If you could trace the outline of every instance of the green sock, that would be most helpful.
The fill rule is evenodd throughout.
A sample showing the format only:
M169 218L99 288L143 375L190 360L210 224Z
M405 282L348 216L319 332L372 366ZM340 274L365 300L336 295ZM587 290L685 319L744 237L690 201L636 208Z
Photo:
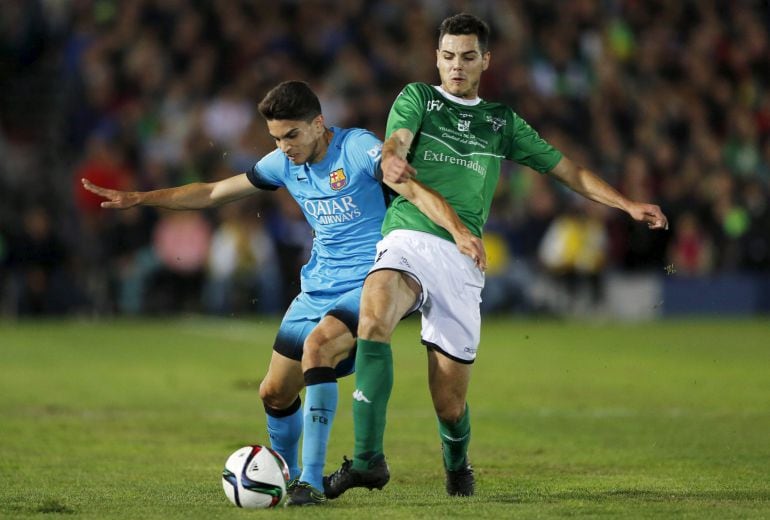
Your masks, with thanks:
M378 455L383 455L383 441L386 419L386 411L393 384L393 364L390 344L358 339L355 364L356 380L356 388L353 394L353 407L355 442L353 469L360 470L369 470L369 462Z
M470 441L471 433L469 406L466 404L465 414L455 423L447 423L439 419L439 432L443 447L443 455L445 467L449 470L453 471L459 469L466 460L467 450Z

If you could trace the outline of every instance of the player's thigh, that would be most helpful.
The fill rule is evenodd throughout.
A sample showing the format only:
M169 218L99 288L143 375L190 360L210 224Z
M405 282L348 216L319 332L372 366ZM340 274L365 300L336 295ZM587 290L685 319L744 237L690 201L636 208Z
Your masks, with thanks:
M362 338L376 341L389 342L393 331L401 319L409 312L415 308L415 304L421 293L420 285L408 274L401 271L389 269L380 269L370 273L365 281L361 301L358 335Z
M305 293L301 293L294 300L286 312L282 320L273 345L273 350L286 357L300 362L303 355L303 347L306 339L318 324L325 313L324 301L320 301Z
M459 363L473 363L477 354L480 338L481 317L480 312L481 294L484 283L484 274L475 267L473 260L459 252L454 244L447 241L432 239L437 253L429 269L423 269L423 282L427 296L427 303L422 309L422 325L421 338L423 343L431 349Z
M305 340L302 364L304 371L310 368L324 366L333 367L348 357L355 344L355 338L349 324L344 322L338 317L332 314L327 314L311 332Z
M260 385L260 397L267 406L279 410L290 406L296 399L304 385L303 373L300 361L285 356L274 349L267 372Z
M260 396L267 406L278 409L282 409L292 404L304 385L303 373L301 364L304 339L309 335L320 319L320 313L314 304L306 294L301 293L294 300L285 314L279 327L273 346L273 352L266 376L260 386Z
M428 375L430 392L437 415L443 420L449 422L456 422L464 413L468 387L470 382L472 368L472 364L459 362L450 358L443 354L428 348Z
M355 357L355 336L358 325L362 288L359 287L339 294L325 294L316 298L315 303L322 318L305 340L302 359L304 371L315 367L334 367L337 377L343 377L353 372Z

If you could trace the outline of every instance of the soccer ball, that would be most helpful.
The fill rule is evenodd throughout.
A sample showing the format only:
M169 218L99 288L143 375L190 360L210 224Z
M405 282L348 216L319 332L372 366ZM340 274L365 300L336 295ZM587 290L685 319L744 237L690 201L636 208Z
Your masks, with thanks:
M260 445L251 445L240 448L230 455L226 462L222 474L222 484L226 495L233 504L239 507L253 509L274 507L279 504L286 494L286 489L289 476L289 469L283 458L276 452L270 448Z

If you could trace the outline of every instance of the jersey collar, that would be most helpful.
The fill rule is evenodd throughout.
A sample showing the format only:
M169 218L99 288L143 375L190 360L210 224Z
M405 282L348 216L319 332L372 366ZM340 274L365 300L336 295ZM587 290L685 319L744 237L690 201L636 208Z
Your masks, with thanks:
M480 103L483 100L479 97L475 97L477 98L471 100L458 97L451 94L447 92L439 85L434 85L434 88L443 96L449 100L454 102L460 104L468 106L474 106Z

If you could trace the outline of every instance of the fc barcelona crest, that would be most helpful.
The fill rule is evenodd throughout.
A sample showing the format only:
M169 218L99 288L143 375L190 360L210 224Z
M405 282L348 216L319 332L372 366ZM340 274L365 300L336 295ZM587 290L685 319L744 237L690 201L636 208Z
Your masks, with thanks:
M346 177L343 169L339 169L330 173L329 176L330 186L333 190L338 191L345 187L347 184L347 177Z

